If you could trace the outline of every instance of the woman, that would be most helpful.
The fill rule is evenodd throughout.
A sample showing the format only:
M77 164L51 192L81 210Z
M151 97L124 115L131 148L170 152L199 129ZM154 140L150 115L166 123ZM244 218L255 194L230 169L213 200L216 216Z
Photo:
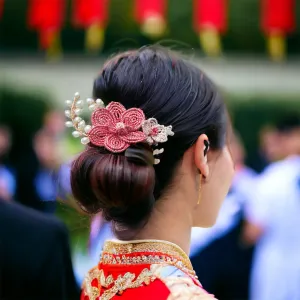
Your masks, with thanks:
M86 124L77 116L83 103L76 93L73 103L67 102L72 108L65 113L72 119L66 125L75 127L74 137L83 136L82 143L89 145L73 162L71 173L71 183L73 194L84 210L92 214L102 211L106 219L112 221L114 231L119 241L106 241L99 264L89 272L84 282L82 299L213 299L213 295L208 295L200 284L188 258L191 230L193 226L209 227L214 224L221 204L228 191L234 173L232 160L226 144L228 123L226 110L220 96L212 83L198 68L162 48L146 47L139 50L123 53L107 62L94 82L94 99L87 99L91 110L95 109L92 115L92 126ZM108 105L104 108L100 98Z

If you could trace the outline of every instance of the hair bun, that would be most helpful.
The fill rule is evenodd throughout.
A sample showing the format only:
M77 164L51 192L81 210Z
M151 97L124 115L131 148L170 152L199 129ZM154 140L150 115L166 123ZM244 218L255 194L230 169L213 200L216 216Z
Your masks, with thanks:
M149 165L154 165L154 156L151 147L146 144L138 144L132 145L126 149L125 154L124 154L128 161L132 162L136 164L144 165L148 166Z

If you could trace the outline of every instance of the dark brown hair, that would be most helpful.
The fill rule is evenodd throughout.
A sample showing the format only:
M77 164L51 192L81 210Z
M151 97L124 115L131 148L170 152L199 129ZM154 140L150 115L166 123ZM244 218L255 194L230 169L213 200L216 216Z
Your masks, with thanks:
M126 109L134 107L140 108L144 111L146 118L155 117L161 125L172 125L175 134L165 143L160 145L166 151L160 156L161 162L157 165L153 165L153 149L145 144L139 144L131 147L124 153L117 154L111 153L104 149L90 145L85 149L73 163L71 174L71 184L74 195L84 209L90 213L95 213L102 210L106 218L129 228L139 227L151 213L154 203L161 195L173 178L174 171L186 150L192 146L199 136L203 133L208 134L211 149L221 149L225 143L227 123L227 116L225 106L212 82L195 66L177 56L173 53L161 48L149 46L138 50L124 53L108 61L95 81L93 94L95 98L100 98L107 104L112 101L117 101L124 105Z

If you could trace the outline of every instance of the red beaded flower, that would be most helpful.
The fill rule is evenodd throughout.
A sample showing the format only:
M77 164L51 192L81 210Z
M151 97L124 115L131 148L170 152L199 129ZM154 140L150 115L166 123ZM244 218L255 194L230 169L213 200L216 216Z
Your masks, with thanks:
M97 146L103 147L112 152L117 153L125 151L130 145L145 141L147 137L144 132L140 131L141 126L145 120L145 116L142 110L137 108L133 108L126 110L124 106L117 102L112 102L105 108L101 108L94 111L91 118L92 124L92 129L87 133L91 143Z

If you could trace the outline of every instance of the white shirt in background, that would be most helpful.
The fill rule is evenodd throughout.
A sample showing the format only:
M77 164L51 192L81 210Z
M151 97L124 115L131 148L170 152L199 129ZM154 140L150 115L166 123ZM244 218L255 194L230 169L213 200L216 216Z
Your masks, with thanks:
M249 202L247 208L247 219L252 223L260 226L265 231L257 244L254 257L251 281L251 300L300 300L300 157L294 156L279 162L274 163L267 168L264 173L257 178L257 183L253 193L252 202Z

